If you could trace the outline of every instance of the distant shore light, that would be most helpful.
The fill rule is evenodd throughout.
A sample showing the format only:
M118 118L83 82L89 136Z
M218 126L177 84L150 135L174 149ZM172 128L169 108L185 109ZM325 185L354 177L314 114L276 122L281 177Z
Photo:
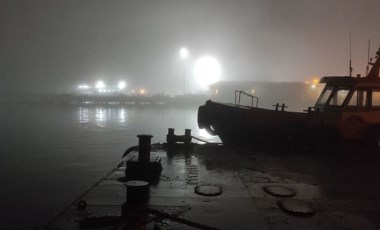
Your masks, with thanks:
M78 88L81 89L88 89L91 87L88 85L78 85Z

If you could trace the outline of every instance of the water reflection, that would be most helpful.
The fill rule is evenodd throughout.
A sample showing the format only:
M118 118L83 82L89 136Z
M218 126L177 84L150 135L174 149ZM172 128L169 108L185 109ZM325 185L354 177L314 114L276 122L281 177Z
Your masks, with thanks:
M126 113L126 109L125 108L121 108L119 111L119 117L118 115L119 119L119 122L124 123L126 122L127 117Z
M77 115L78 121L79 123L83 124L92 123L102 127L106 126L105 125L105 123L110 122L114 123L114 122L123 124L127 123L128 115L133 117L134 113L134 109L128 109L124 107L111 108L101 107L79 107L77 111L78 117Z
M79 122L82 123L88 123L89 121L89 113L88 108L86 108L80 107L79 110Z
M106 118L105 113L105 109L103 108L98 108L97 106L96 111L95 119L96 117L96 122L98 125L104 122L105 122Z
M133 135L140 133L151 133L155 135L156 140L161 141L166 138L167 130L169 128L175 128L178 135L182 135L185 129L191 129L193 134L193 135L205 140L214 142L220 139L216 136L212 136L206 132L208 131L198 129L197 120L197 108L184 110L183 108L151 107L142 107L114 106L85 105L75 108L76 119L80 125L87 127L97 127L116 130L133 130Z

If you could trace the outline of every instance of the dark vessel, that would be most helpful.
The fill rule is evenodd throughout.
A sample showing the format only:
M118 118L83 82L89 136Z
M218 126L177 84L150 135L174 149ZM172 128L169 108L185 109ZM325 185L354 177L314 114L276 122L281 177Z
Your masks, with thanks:
M380 47L374 62L370 59L369 63L372 67L365 77L337 76L324 77L319 81L326 84L314 107L310 107L303 112L293 112L285 111L286 106L277 104L274 110L258 108L258 98L242 91L235 91L235 104L220 103L209 100L198 109L198 125L200 129L205 129L212 135L218 135L224 144L263 145L273 144L312 145L335 145L345 140L364 142L376 145L380 139L380 79L379 75L380 63ZM251 97L253 103L249 106L240 105L240 99L242 95Z

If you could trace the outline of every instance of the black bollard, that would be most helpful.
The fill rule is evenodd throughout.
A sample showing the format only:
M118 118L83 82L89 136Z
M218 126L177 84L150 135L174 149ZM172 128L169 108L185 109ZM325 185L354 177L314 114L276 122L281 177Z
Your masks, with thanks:
M175 143L175 139L174 141L175 137L174 133L175 129L173 128L169 128L168 130L167 139L167 143L170 145Z
M184 142L187 146L188 145L190 144L192 139L191 134L191 129L185 129L185 135Z
M126 182L127 191L126 195L127 199L127 204L144 204L148 202L149 198L149 183L146 181L132 180L134 181L130 181Z
M151 142L151 138L154 136L150 135L141 134L136 136L139 138L139 154L138 161L141 163L149 163L150 161Z

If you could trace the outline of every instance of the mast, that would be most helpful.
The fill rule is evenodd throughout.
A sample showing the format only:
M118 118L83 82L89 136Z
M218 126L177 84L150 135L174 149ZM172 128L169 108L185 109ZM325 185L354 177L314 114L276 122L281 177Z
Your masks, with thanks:
M372 78L377 78L379 77L380 63L380 57L379 59L380 53L380 46L377 52L376 51L375 62L372 62L372 58L370 58L370 60L368 64L371 65L372 65L372 67L370 71L367 76L367 77Z
M349 69L349 76L352 77L352 70L353 72L352 63L352 59L351 55L352 57L351 52L351 32L350 35L350 54Z
M366 72L366 76L368 76L369 67L370 59L370 44L371 40L369 38L368 43L368 52L367 61Z

